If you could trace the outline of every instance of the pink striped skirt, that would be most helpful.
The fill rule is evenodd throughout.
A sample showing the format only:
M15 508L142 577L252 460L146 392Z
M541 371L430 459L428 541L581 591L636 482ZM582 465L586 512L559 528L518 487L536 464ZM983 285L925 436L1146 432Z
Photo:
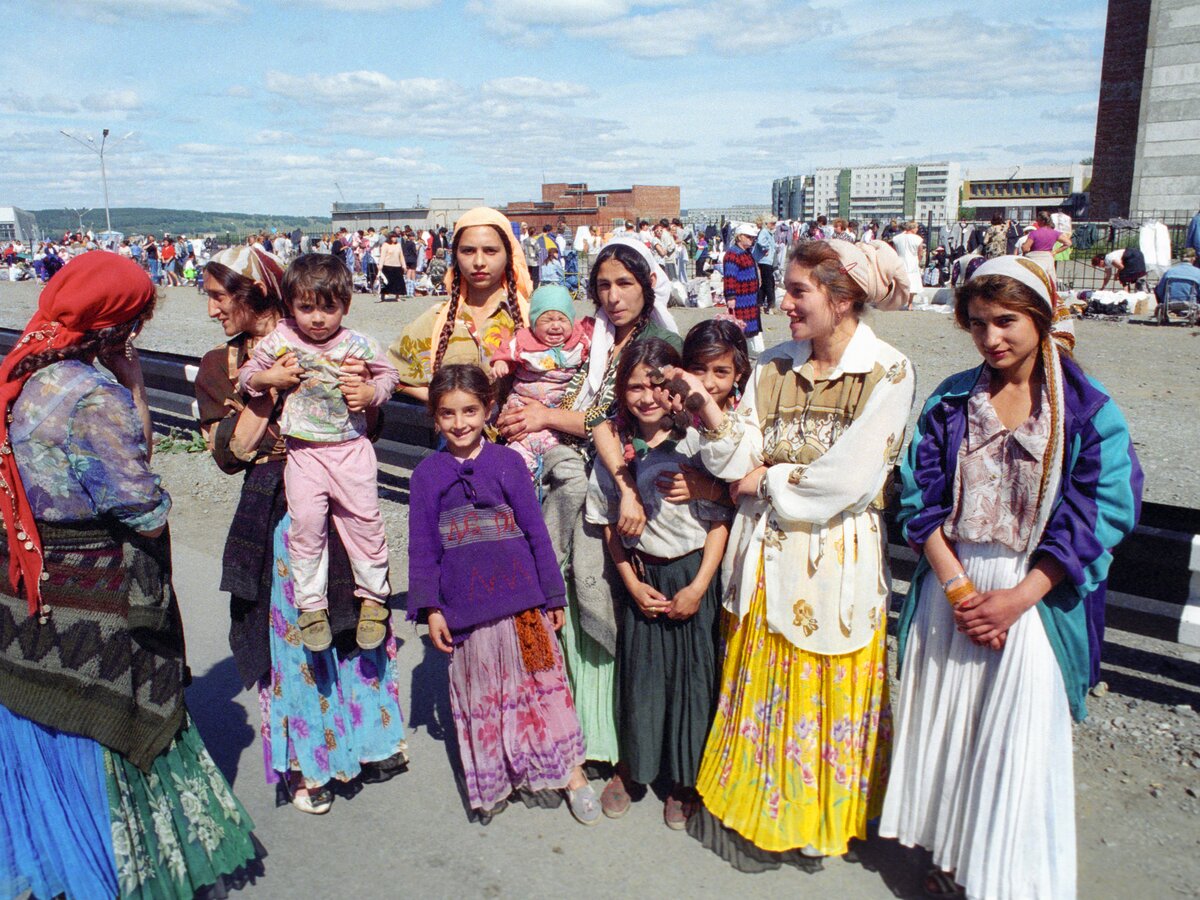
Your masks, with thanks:
M486 813L519 789L533 792L566 788L573 769L585 760L585 744L567 681L557 637L551 640L555 663L551 669L533 673L525 671L513 617L508 617L477 628L451 655L449 670L450 697L470 806ZM545 613L541 614L544 626L550 629Z

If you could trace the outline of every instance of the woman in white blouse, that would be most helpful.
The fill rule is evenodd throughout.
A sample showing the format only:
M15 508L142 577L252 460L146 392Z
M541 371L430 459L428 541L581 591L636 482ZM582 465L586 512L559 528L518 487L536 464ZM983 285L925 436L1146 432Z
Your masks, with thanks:
M884 792L891 731L886 668L886 616L890 589L882 513L889 476L899 454L914 391L914 369L903 355L877 338L860 317L867 303L890 309L906 305L910 294L901 261L886 243L819 242L800 244L789 253L782 308L789 318L792 340L765 352L756 366L740 406L727 417L710 399L702 410L701 458L714 475L732 483L738 506L723 570L728 639L717 713L704 754L698 785L706 809L692 825L705 842L727 857L758 866L796 849L807 857L845 854L850 838L865 838L867 819L878 816Z

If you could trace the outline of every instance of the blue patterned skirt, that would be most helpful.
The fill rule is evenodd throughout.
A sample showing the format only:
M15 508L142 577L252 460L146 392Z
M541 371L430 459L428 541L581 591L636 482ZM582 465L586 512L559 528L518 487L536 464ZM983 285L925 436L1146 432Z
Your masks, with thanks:
M385 760L407 749L400 706L396 641L390 627L384 644L372 651L357 650L343 657L335 647L315 654L305 648L300 638L287 543L290 516L284 516L274 531L275 574L272 580L270 645L272 664L269 676L259 683L263 747L268 784L277 783L286 772L299 772L308 787L317 787L332 780L349 781L359 775L363 763Z

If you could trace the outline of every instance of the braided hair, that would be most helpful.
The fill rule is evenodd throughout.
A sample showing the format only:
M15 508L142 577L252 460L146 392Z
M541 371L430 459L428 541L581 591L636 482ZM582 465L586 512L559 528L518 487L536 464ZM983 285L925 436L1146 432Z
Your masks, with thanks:
M461 299L461 274L457 259L457 255L462 235L467 229L459 229L455 231L451 247L451 253L453 268L448 312L439 337L430 374L436 373L440 367L457 321L457 316ZM489 224L485 226L492 229L500 238L506 254L506 263L504 276L506 284L506 294L504 305L515 326L520 327L522 323L518 299L512 249L508 240L502 229L495 225Z
M109 355L123 352L124 346L135 329L139 329L152 318L157 300L157 296L142 309L137 316L124 323L86 332L79 341L68 346L32 354L19 361L12 370L11 377L15 379L30 374L57 362L75 359L103 358Z

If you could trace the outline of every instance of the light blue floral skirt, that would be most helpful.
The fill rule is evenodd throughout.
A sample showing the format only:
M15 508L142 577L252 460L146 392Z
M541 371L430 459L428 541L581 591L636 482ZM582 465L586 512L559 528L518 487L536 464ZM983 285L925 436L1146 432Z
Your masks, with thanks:
M305 648L300 638L287 545L288 516L284 516L274 534L275 576L272 583L270 644L272 663L270 675L259 683L263 743L267 783L277 783L286 772L300 772L308 788L317 787L332 780L349 781L358 776L364 763L382 761L407 750L400 706L396 641L390 626L384 644L372 651L357 650L343 659L335 647L315 654Z

